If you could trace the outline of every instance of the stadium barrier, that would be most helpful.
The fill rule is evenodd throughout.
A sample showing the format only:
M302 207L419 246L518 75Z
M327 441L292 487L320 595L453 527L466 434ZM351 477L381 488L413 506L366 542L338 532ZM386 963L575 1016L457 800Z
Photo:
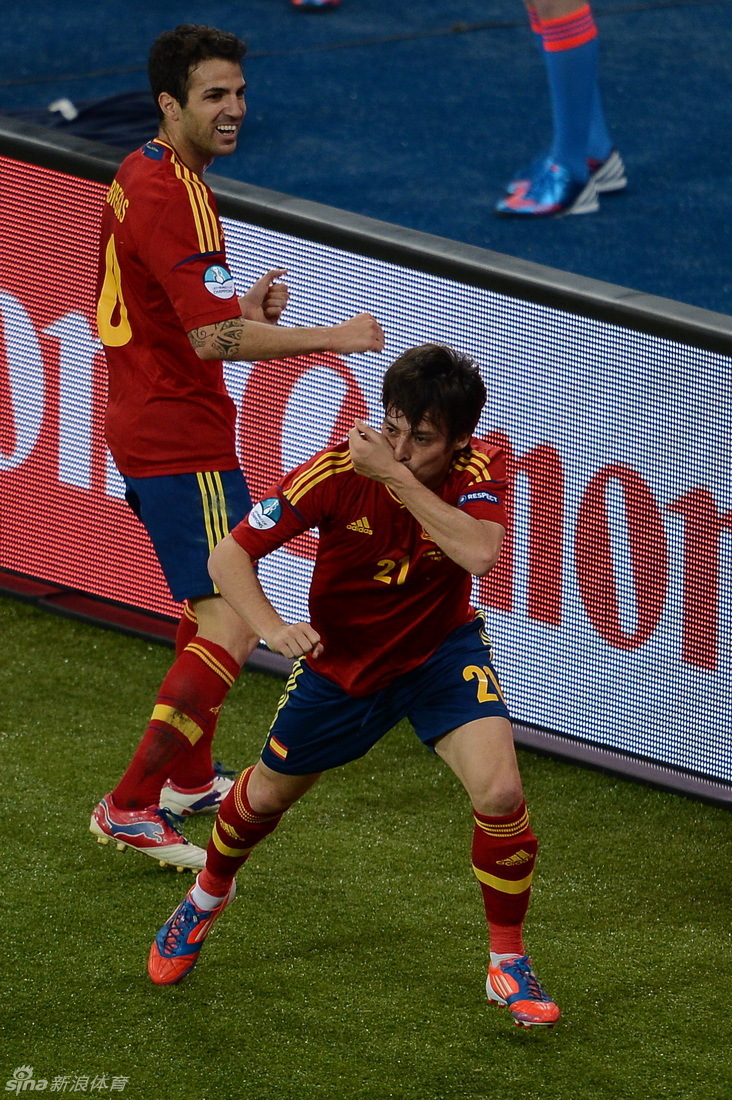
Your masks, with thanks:
M731 485L728 437L731 418L732 318L211 176L224 222L231 265L241 290L273 265L287 268L292 298L286 321L296 325L333 323L366 309L377 315L387 332L386 355L317 355L268 364L226 364L227 385L237 406L240 458L256 500L285 471L322 446L341 441L355 414L379 424L379 381L386 365L405 348L427 341L449 342L481 362L491 397L477 434L503 443L512 468L512 528L496 571L475 585L476 602L485 607L519 745L728 806L732 800L730 644ZM94 322L98 219L121 154L91 143L0 118L0 489L2 497L0 589L46 608L158 639L172 639L177 613L143 532L123 502L121 482L102 440L105 374ZM306 593L317 541L309 534L262 562L261 581L284 616L306 617ZM260 651L253 663L276 673L287 670L285 659Z

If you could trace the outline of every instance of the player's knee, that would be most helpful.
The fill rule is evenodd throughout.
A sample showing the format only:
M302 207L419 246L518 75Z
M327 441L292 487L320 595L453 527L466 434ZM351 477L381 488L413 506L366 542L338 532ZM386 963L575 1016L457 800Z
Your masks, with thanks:
M309 788L317 780L317 775L306 777L291 777L274 773L260 761L250 776L247 788L247 798L254 813L266 815L284 812L292 806Z
M523 799L523 794L520 781L516 776L504 779L486 781L480 790L474 793L472 801L474 809L480 814L498 817L507 815L515 811L520 806Z

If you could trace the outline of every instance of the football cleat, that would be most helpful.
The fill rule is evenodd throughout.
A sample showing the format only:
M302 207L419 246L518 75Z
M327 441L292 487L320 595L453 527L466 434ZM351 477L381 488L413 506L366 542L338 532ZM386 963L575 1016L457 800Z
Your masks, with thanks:
M209 783L197 788L181 788L168 779L162 789L160 796L160 806L180 817L202 814L216 814L221 804L233 786L236 773L225 771L218 761L215 765L215 775Z
M205 850L191 843L178 831L176 824L181 820L165 809L151 808L139 810L120 810L113 804L111 794L107 794L95 808L90 821L90 830L97 838L98 843L105 845L114 841L118 850L131 848L157 860L161 866L172 865L179 871L187 869L199 869L205 866Z
M625 175L625 166L617 150L613 149L606 159L602 160L588 158L587 163L590 176L594 181L597 193L607 193L621 190L627 186L627 179ZM532 180L550 162L548 157L543 156L535 159L528 168L518 173L514 179L507 185L505 190L508 195L520 192L525 193L530 188Z
M593 177L584 182L573 180L563 166L546 160L531 180L528 188L505 194L495 207L495 214L506 217L547 217L574 214L592 213L599 209L596 186Z
M534 159L529 166L518 172L514 178L505 186L505 195L511 195L517 193L526 193L529 189L533 180L550 162L550 157L543 155Z
M191 899L192 888L159 931L151 946L148 958L148 972L151 979L156 985L174 985L182 981L195 965L204 941L217 918L234 898L236 890L234 881L228 895L212 910L201 910Z
M624 189L627 185L627 181L624 164L617 150L613 149L607 158L603 160L588 159L588 166L591 177L594 181L598 193L609 193Z
M508 1007L517 1025L528 1028L535 1026L553 1027L561 1014L559 1008L551 999L541 986L532 968L529 956L517 956L500 962L497 966L489 966L486 984L486 993L490 1003L503 1007Z

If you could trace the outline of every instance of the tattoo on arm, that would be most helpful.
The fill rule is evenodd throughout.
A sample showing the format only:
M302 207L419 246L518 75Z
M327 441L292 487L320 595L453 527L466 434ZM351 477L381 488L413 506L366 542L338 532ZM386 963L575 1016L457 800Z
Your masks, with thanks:
M238 357L243 335L244 328L243 319L239 317L221 323L215 326L213 346L218 356L222 359L229 359Z
M207 341L207 331L205 328L191 331L188 334L189 340L194 350L204 347Z
M226 360L238 358L244 328L243 319L239 317L194 330L188 333L189 339L195 351L209 345L217 358Z

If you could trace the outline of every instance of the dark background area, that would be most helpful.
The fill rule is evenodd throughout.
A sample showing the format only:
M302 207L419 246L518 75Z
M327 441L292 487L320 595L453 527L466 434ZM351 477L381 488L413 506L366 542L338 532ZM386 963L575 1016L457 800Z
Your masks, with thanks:
M598 4L593 8L600 31L603 95L614 139L626 162L629 184L625 193L603 197L599 214L528 222L497 219L491 212L505 180L549 144L550 116L543 66L519 0L344 0L339 10L303 15L283 0L247 0L237 3L68 4L40 0L31 4L6 3L0 55L0 112L38 119L62 95L76 103L146 89L146 60L150 43L159 32L181 22L207 22L233 31L247 40L248 116L237 153L214 164L215 173L416 229L724 313L732 313L732 227L732 4L729 0Z

